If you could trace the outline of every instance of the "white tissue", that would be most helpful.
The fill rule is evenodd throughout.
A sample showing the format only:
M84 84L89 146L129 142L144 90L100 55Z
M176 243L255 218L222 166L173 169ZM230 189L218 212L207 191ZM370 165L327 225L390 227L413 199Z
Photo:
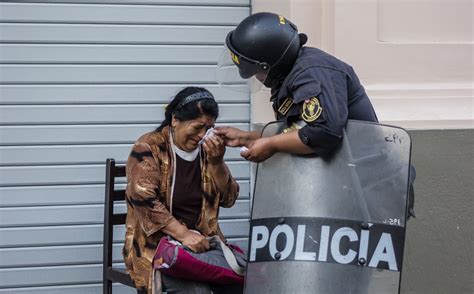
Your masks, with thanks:
M215 135L214 132L214 128L209 128L211 129L208 129L203 137L200 141L199 144L203 144L206 139L211 137Z

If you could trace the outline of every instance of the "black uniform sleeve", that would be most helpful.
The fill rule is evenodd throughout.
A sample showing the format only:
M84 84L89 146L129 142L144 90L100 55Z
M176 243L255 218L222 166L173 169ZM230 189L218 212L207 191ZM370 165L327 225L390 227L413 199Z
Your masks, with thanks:
M316 68L314 69L308 69L295 77L292 90L294 101L300 107L300 118L304 120L307 125L298 131L299 136L302 142L310 147L315 151L316 155L324 157L329 154L338 147L342 139L343 129L347 122L348 115L347 94L347 82L346 75L339 71L327 69Z

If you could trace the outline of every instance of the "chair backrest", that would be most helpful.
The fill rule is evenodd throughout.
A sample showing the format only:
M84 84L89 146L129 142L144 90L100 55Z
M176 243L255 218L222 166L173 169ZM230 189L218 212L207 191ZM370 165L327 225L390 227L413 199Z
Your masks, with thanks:
M114 159L110 158L106 160L105 198L104 209L104 220L103 243L103 269L104 281L106 281L108 268L112 267L113 239L113 226L116 225L125 224L126 217L126 213L114 213L114 201L121 201L125 200L125 190L115 190L115 179L119 177L126 177L125 166L117 166Z
M110 294L112 293L112 282L117 282L134 288L135 286L129 275L124 271L112 268L113 244L113 229L114 225L118 225L125 224L126 218L126 213L114 213L114 201L125 201L125 190L121 189L119 190L115 189L115 179L119 177L126 177L126 171L124 165L117 166L113 158L108 158L106 162L105 196L104 211L103 252L103 293ZM163 284L162 290L169 294L180 292L176 289L166 289ZM147 293L146 289L139 289L137 293Z

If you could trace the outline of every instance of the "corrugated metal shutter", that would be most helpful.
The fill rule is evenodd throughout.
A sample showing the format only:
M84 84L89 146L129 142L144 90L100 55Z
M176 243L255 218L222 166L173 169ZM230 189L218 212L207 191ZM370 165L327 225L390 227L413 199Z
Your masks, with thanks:
M0 293L101 293L101 281L104 162L108 156L124 163L135 138L155 128L162 119L163 108L176 91L188 85L200 85L208 88L219 99L221 111L220 123L248 129L250 117L249 94L222 89L215 83L214 70L226 33L250 12L250 0L155 0L125 1L98 0L76 1L63 0L59 1L13 1L0 3L0 142ZM242 188L240 197L234 208L221 210L221 222L224 233L234 241L247 244L249 208L249 164L241 159L237 150L228 149L226 160ZM115 260L122 263L121 250L124 231L122 226L116 230ZM135 293L124 287L116 286L117 293Z

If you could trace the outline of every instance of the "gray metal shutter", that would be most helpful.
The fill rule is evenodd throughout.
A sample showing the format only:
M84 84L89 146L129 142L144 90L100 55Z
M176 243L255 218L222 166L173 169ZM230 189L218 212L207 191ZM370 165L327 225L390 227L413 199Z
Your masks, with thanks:
M250 12L250 0L142 0L136 1L108 0L14 1L0 3L0 289L0 293L102 293L101 281L104 162L107 157L114 157L120 162L125 162L132 144L140 135L155 128L160 123L165 105L179 89L189 85L205 86L217 97L221 110L220 123L248 129L250 117L249 95L220 88L215 82L214 71L226 33ZM241 188L239 200L233 208L221 210L221 225L224 232L232 240L247 245L249 209L249 164L241 159L237 150L228 149L226 159ZM123 227L115 232L117 239L114 254L117 263L122 263L121 250L124 232ZM136 293L124 287L116 286L117 293Z

